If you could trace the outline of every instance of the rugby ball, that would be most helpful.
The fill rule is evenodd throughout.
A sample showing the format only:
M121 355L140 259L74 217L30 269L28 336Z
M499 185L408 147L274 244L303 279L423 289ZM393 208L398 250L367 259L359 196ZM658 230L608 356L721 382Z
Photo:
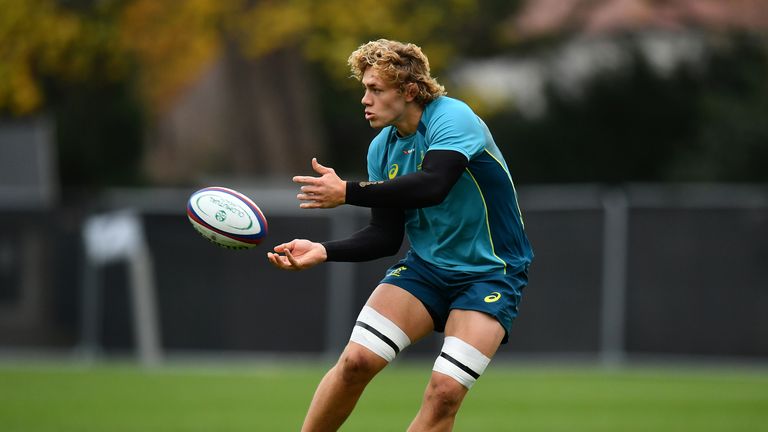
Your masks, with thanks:
M255 247L266 237L268 228L266 218L257 205L250 199L244 195L234 190L222 187L207 187L194 192L190 197L187 204L187 215L194 228L205 238L220 246L231 249L249 249Z

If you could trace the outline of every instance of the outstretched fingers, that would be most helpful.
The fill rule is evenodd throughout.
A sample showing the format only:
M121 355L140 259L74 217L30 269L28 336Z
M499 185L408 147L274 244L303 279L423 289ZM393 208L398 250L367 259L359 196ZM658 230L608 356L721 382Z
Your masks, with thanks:
M292 179L293 182L296 183L308 185L312 185L316 186L322 184L322 183L321 179L317 177L307 176L294 176Z
M313 158L312 161L312 166L314 170L318 173L322 175L329 173L333 173L335 172L332 168L326 167L321 164L317 161L317 158Z
M285 270L300 270L304 268L302 266L299 262L291 253L292 243L287 243L285 244L279 245L274 248L274 252L268 252L267 257L271 264L278 268ZM285 255L280 255L281 252Z
M291 265L297 269L301 269L301 265L299 263L290 251L289 249L285 249L285 255L290 263Z
M270 252L267 253L267 257L271 264L276 267L283 270L298 270L300 269L295 267L287 256L280 255L275 253Z

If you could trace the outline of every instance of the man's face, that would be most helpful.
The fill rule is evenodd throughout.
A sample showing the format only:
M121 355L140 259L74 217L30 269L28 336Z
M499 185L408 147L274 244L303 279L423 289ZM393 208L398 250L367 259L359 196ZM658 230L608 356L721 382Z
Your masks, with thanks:
M405 111L406 105L406 98L402 92L396 86L392 85L381 79L376 71L372 67L368 67L363 75L362 82L365 88L365 93L361 101L365 108L365 117L369 122L370 126L374 128L381 128L390 125L397 125Z

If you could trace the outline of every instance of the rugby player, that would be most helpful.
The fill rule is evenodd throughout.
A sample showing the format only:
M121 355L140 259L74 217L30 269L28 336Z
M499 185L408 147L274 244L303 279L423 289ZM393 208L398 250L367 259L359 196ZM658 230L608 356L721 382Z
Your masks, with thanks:
M346 181L313 158L312 167L319 176L296 176L293 180L300 185L300 207L308 209L331 208L345 204L372 208L369 224L350 238L324 242L297 239L276 246L267 255L272 265L285 270L302 270L327 261L359 262L397 254L407 233L411 247L404 257L389 269L360 312L349 341L336 364L326 374L316 390L304 422L302 431L335 431L345 422L369 381L408 346L434 331L445 333L444 343L436 360L420 407L408 431L450 431L463 398L485 369L501 344L506 342L521 299L533 253L526 235L510 170L486 125L465 103L447 96L444 88L430 74L429 62L419 46L382 39L363 44L348 59L353 74L364 85L363 112L371 127L382 129L370 144L367 157L368 181Z

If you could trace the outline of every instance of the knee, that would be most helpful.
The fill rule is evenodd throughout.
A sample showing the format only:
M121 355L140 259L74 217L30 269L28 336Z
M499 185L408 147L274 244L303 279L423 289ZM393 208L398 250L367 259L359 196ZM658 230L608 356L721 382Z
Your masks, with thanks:
M434 374L428 385L425 395L425 404L429 405L430 410L436 418L441 418L452 417L456 415L463 398L467 391L465 387L454 379L445 375L439 374Z
M347 384L364 384L370 381L382 367L382 360L377 356L364 350L353 347L348 347L341 356L337 365L342 380Z

